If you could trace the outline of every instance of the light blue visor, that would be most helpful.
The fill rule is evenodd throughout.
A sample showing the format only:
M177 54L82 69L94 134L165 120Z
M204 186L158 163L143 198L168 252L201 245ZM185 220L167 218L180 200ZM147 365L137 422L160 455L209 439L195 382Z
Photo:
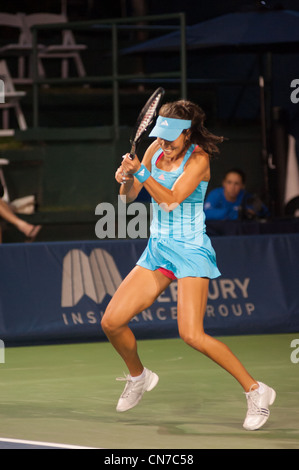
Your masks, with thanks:
M155 126L149 135L149 137L159 137L165 140L170 141L174 141L179 137L183 130L190 128L192 121L190 120L177 119L160 116L157 119Z

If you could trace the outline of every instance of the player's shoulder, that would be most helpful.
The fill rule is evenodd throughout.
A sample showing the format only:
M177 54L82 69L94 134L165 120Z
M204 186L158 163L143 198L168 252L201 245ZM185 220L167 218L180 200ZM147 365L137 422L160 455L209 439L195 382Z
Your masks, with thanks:
M208 169L210 162L210 158L208 154L201 147L197 145L190 156L187 162L186 163L186 168L189 166L195 166L200 162L206 165Z
M152 156L161 148L159 144L158 143L157 139L153 141L150 145L147 150Z
M150 144L145 153L143 159L143 164L148 167L149 166L151 165L151 161L156 152L160 149L160 147L156 139L155 141Z
M210 156L209 155L203 148L198 145L194 148L194 149L192 153L191 157L195 159L204 159L208 161L210 160Z

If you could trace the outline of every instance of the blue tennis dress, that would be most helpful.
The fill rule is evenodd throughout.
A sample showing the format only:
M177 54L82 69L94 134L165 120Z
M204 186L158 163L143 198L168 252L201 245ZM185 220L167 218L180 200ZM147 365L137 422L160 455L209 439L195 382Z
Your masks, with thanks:
M150 229L150 235L147 246L136 264L150 270L163 268L172 272L176 278L193 277L206 277L212 279L220 276L216 261L216 256L210 240L206 233L205 218L203 207L208 182L202 181L191 195L169 213L162 209L152 197L152 219ZM191 145L179 167L175 170L170 172L159 169L156 164L163 151L159 149L152 158L151 175L154 179L167 188L171 189L178 178L183 172L185 164L196 146Z

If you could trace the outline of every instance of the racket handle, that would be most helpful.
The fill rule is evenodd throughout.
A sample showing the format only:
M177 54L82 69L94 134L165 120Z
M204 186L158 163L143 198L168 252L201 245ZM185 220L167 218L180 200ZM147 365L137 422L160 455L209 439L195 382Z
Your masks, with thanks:
M135 158L136 146L134 142L131 147L130 154L129 153L129 157L132 161Z

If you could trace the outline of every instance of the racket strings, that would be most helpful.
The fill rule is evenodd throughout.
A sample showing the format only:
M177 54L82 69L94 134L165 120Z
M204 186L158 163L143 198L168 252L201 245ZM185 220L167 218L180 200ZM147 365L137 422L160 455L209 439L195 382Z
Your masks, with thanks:
M135 139L136 141L138 138L143 132L147 127L149 123L150 123L160 99L160 96L157 96L153 102L151 104L149 108L146 112L138 128Z
M142 136L150 125L153 120L157 110L159 104L166 90L160 87L155 91L146 104L142 110L137 120L136 126L137 130L135 132L135 136L130 141L131 145L130 158L133 159L135 155L136 147Z

